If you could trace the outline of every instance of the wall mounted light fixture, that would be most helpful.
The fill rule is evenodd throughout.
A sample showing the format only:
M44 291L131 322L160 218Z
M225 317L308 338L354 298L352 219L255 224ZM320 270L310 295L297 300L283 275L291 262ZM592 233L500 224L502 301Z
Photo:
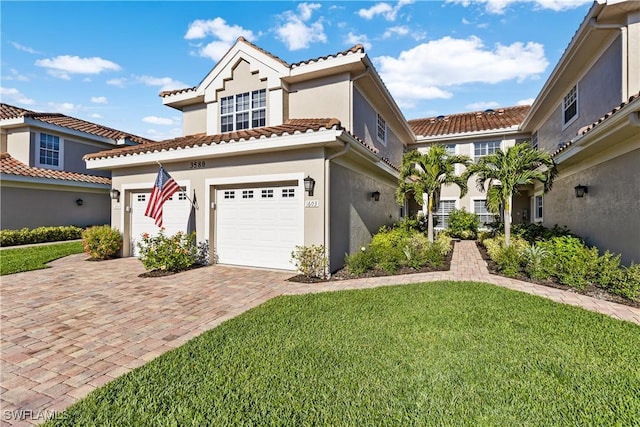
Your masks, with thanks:
M375 191L371 193L371 197L374 202L378 202L380 199L380 193L379 191Z
M579 198L585 197L584 196L584 194L588 194L588 187L583 185L578 185L574 187L576 197Z
M119 202L120 195L120 191L116 189L112 188L110 191L110 196L112 200L115 200Z
M315 185L315 180L309 176L307 176L304 180L304 188L306 192L307 192L309 196L313 196L314 189Z
M78 206L82 206L83 204L83 199L79 198L77 199L75 200L77 201L75 201Z

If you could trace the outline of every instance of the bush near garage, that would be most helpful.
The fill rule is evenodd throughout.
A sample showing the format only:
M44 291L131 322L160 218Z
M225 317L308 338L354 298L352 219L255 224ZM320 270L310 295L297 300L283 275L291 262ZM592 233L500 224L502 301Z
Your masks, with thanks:
M467 211L463 208L461 209L454 209L449 215L447 232L451 237L469 240L476 239L479 227L480 227L480 220L476 214Z
M198 260L198 247L195 242L195 233L188 233L179 232L171 236L166 236L164 228L161 229L157 236L151 236L147 233L142 234L142 239L137 245L139 249L139 257L144 267L148 271L158 270L162 272L177 272L186 270L193 266Z
M80 239L82 236L83 229L75 226L50 226L48 227L39 227L31 229L27 228L23 228L19 230L0 230L0 246L4 247L11 246L51 242L60 241L64 241Z
M88 254L93 260L105 260L115 257L118 252L122 247L123 243L122 237L119 231L107 225L97 226L88 228L82 233L83 247L84 252Z
M314 278L317 279L325 279L326 277L328 262L324 245L312 245L310 246L296 246L294 251L291 254L291 259L299 272L308 279Z

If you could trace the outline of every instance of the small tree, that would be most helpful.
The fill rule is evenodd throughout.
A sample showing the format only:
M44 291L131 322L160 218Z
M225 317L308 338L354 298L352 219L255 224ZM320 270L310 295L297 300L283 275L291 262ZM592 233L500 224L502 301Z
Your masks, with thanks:
M545 193L551 189L557 171L554 161L549 153L539 151L526 144L516 144L505 152L499 150L492 154L480 158L478 162L468 167L465 173L466 177L476 174L476 183L478 190L487 192L487 207L492 213L497 214L503 213L505 233L505 247L510 245L510 233L512 218L512 208L511 204L513 196L519 194L519 187L525 185L532 184L537 181L543 183Z
M433 242L433 212L438 208L441 190L443 185L454 184L460 188L460 198L467 192L467 178L455 174L455 165L460 164L467 166L472 162L468 156L448 154L444 146L440 145L433 145L425 154L415 150L409 152L404 155L401 167L397 195L398 202L402 203L408 193L413 193L416 201L423 208L423 213L428 219L428 226L427 235L429 242Z

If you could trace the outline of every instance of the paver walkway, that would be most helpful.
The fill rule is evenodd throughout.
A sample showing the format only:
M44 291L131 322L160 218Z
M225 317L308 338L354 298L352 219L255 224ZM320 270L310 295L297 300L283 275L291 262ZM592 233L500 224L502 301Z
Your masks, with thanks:
M145 271L137 259L127 258L101 262L88 262L83 254L70 256L53 262L50 269L3 276L0 280L1 347L0 352L0 422L3 426L36 424L62 410L94 389L227 320L278 295L365 288L439 280L469 280L487 282L601 312L616 318L640 324L640 309L595 299L570 292L491 275L474 242L463 241L456 244L450 271L308 284L286 282L292 273L223 266L205 267L162 278L138 278Z

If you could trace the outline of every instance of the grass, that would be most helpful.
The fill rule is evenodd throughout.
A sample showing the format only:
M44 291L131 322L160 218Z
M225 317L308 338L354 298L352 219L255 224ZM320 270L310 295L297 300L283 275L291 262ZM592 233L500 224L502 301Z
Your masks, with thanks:
M0 251L0 275L6 275L15 273L47 268L47 263L65 256L83 252L82 242L78 241L76 242L70 242L47 245L7 249Z
M640 327L599 314L494 286L469 282L439 282L365 290L278 297L227 322L96 390L47 425L233 425L446 426L638 425L640 414Z

